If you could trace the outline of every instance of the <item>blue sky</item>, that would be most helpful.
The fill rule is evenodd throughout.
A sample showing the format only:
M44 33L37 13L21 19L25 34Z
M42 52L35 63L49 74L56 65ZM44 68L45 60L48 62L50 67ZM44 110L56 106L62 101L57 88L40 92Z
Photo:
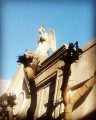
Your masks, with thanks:
M31 49L29 50L35 51L36 48L38 44L37 45L38 37L38 29L43 23L45 26L47 31L50 27L51 28L55 31L57 43L57 49L65 43L67 43L67 44L71 42L75 43L75 41L79 40L79 46L81 47L96 37L95 34L95 26L94 28L95 22L95 0L45 0L2 0L1 5L0 17L1 21L0 26L1 26L0 31L1 29L0 38L1 43L0 46L1 50L0 55L0 78L3 79L12 79L18 67L17 58L17 56L24 53L26 49Z

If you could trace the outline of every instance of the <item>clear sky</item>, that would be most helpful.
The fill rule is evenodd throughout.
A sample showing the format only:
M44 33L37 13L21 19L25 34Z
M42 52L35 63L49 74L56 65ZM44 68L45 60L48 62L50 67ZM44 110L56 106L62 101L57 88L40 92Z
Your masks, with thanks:
M0 20L1 18L0 25L0 42L0 50L1 48L0 55L0 78L3 79L12 79L18 67L17 58L17 56L24 53L26 49L31 49L29 50L35 51L36 48L38 44L38 42L37 44L39 32L38 34L38 29L43 23L45 26L47 31L50 27L51 28L55 31L57 44L57 49L65 43L69 44L71 42L75 43L78 39L79 43L80 48L81 47L96 37L95 34L95 24L96 20L95 11L95 0L45 0L2 0L0 4Z

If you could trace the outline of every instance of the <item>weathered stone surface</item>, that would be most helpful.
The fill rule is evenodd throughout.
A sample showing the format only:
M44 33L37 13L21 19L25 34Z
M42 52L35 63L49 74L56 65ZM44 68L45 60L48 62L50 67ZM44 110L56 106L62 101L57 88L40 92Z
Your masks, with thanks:
M72 64L71 70L72 74L71 75L70 80L74 80L71 83L72 86L76 86L82 82L83 82L88 79L92 77L96 71L96 39L95 39L83 47L83 49L84 53L80 56L80 58L77 62ZM73 119L80 119L86 116L95 110L96 110L96 83L95 86L90 90L76 103L75 108L73 111ZM78 90L76 90L71 94L73 94Z
M88 79L93 76L94 76L94 74L96 71L96 39L95 39L89 43L84 47L82 48L83 52L80 56L80 59L71 65L71 73L70 80L74 80L73 85L79 84L80 83Z

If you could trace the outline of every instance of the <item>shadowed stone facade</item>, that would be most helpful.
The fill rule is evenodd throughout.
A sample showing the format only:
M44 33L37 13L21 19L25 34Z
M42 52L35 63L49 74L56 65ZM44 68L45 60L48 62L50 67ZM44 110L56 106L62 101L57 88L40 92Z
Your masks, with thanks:
M16 101L17 103L13 108L14 119L19 120L33 120L31 119L38 120L44 120L48 119L49 120L53 119L62 120L62 118L64 111L64 106L62 97L62 93L61 88L62 90L63 75L62 71L58 68L65 65L65 63L60 58L64 53L65 55L65 47L64 45L60 48L44 61L41 65L41 71L35 77L35 87L29 88L28 82L26 77L24 75L23 69L23 65L21 64L18 69L7 91L7 95L6 96L11 92L15 93L17 97ZM71 74L69 78L71 87L72 87L71 96L78 90L80 85L88 79L92 77L96 71L96 39L94 39L82 48L83 52L80 56L79 60L78 60L71 65ZM73 120L80 119L84 120L88 118L87 117L91 119L96 111L96 84L95 84L92 89L89 90L75 105L73 109L72 116ZM0 97L1 103L0 101L0 105L3 104L1 99ZM32 91L34 92L30 93L30 89L34 90Z

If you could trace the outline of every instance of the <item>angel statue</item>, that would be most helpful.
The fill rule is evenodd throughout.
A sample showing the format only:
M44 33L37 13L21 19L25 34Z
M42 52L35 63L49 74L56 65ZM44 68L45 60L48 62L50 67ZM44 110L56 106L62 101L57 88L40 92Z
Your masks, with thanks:
M45 30L45 26L43 25L39 28L39 32L40 34L38 40L38 45L37 49L33 52L32 52L29 50L27 50L25 54L21 55L18 57L18 61L16 62L19 62L23 64L24 66L24 70L29 80L34 80L34 76L40 71L41 63L49 56L48 53L49 49L52 49L53 53L56 49L56 40L54 31L51 29L48 30L48 34Z
M40 25L42 26L39 28L39 35L40 33L38 40L38 46L35 52L35 54L37 54L40 60L40 62L44 61L49 55L48 53L50 48L51 49L52 49L53 52L56 51L56 40L54 31L51 29L48 30L48 34L45 30L45 26L44 25Z

